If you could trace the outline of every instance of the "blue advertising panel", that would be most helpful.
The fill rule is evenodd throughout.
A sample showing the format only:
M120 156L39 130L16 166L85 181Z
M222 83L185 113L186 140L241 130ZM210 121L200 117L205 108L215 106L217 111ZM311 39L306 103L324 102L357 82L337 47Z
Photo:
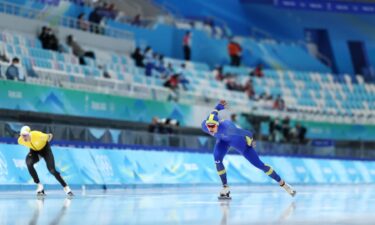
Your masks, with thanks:
M220 184L220 180L217 174L212 154L202 153L174 152L166 151L136 150L82 149L70 147L58 147L52 146L57 168L68 183L79 185L122 185L145 184ZM260 158L267 164L273 167L281 176L291 183L316 184L341 184L364 183L375 183L375 161L364 161L342 160L287 157L264 156ZM27 170L25 159L28 151L25 147L9 144L0 144L0 185L19 184L34 184ZM228 155L224 160L230 184L270 184L275 182L258 169L253 166L243 157L239 155ZM43 184L59 184L46 168L44 160L40 160L35 167Z

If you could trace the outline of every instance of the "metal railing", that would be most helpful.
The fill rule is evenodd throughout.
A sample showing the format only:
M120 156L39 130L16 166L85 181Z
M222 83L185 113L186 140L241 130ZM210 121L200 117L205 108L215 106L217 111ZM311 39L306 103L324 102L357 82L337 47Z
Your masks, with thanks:
M85 21L85 25L86 23L88 28L87 30L82 29L79 22L76 18L67 17L62 15L54 14L49 13L54 10L48 10L49 6L46 6L47 8L43 10L39 10L19 5L6 2L0 2L0 13L18 16L23 17L29 19L40 20L44 22L48 21L51 26L62 26L70 28L102 35L120 39L123 39L134 42L134 37L133 33L120 29L112 28L107 26L103 26L98 24L90 23L89 21Z
M169 97L174 94L168 88L145 84L138 84L134 82L121 81L112 79L87 77L83 76L75 76L60 72L38 68L34 68L34 72L36 72L39 78L33 77L26 77L26 81L29 83L34 83L38 84L71 89L107 94L114 94L119 96L136 97L134 98L150 99L160 101L167 101ZM219 100L216 96L204 96L189 91L179 90L178 93L179 94L178 101L179 103L188 104L193 104L202 105L213 104ZM235 107L244 111L248 111L246 104L240 105L241 102L232 101Z

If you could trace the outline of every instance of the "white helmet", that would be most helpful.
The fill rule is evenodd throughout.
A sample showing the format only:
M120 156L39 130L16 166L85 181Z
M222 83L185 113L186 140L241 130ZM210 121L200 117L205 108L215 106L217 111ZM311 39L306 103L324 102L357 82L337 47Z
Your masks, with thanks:
M20 135L28 135L29 134L31 130L29 126L23 126L20 131Z

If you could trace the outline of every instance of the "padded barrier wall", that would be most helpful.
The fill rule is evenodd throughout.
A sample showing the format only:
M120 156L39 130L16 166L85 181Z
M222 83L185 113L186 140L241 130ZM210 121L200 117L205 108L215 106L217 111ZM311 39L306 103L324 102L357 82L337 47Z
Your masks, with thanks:
M52 147L54 153L57 168L70 185L118 185L169 184L221 184L216 171L212 154L158 151L131 150L79 149L71 147ZM272 166L280 175L291 183L314 184L375 183L375 161L358 161L279 157L263 156L263 161ZM5 144L0 144L0 185L10 185L33 184L26 167L25 160L28 150L22 146ZM244 158L238 155L228 155L224 160L228 174L228 179L231 184L263 184L274 183L265 174L249 164ZM47 171L44 160L35 165L41 180L45 184L57 184L56 180Z

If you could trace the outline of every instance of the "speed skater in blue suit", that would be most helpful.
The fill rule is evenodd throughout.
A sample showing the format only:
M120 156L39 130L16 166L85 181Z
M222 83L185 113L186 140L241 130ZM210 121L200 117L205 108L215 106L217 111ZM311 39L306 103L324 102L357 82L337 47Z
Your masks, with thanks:
M292 196L296 195L296 191L280 177L272 167L262 162L255 150L256 143L251 132L240 128L230 121L228 120L219 120L219 111L223 110L227 107L227 103L225 100L221 100L209 115L202 123L202 130L206 133L216 138L216 143L214 149L214 158L218 174L220 177L222 182L223 188L219 195L219 199L230 198L230 189L227 182L226 170L223 163L223 160L230 147L233 148L246 158L252 165L261 170L267 175L277 182L282 187Z

